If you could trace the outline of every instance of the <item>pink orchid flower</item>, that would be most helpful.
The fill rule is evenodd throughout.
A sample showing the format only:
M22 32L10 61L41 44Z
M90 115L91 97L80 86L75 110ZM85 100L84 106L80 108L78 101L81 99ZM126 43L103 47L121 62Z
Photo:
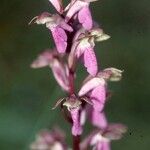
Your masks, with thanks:
M56 47L59 53L65 53L67 46L67 35L65 31L72 32L73 30L71 26L67 24L63 18L57 14L53 15L50 14L46 12L45 12L40 15L32 19L30 23L35 20L35 23L40 24L46 24L46 26L51 32L55 42Z
M87 72L93 76L97 75L98 67L96 56L94 51L95 41L102 41L108 39L109 37L108 35L104 34L103 30L99 28L93 28L92 30L88 31L88 32L83 29L79 30L76 34L74 38L74 43L72 47L71 52L69 56L69 62L72 66L71 62L73 62L74 57L77 57L77 59L81 57L83 58L83 62L85 67L87 68Z
M111 140L117 140L121 139L123 134L125 133L127 129L126 126L125 126L122 124L113 124L111 125L112 124L108 125L105 129L103 129L99 132L101 133L95 134L96 135L92 137L91 141L91 145L93 145L95 150L110 150L111 148L110 149L110 144Z
M124 72L120 70L112 67L113 68L107 68L101 71L96 75L98 76L92 77L90 74L83 82L83 84L80 90L79 91L78 95L81 96L82 96L95 89L96 87L101 86L106 86L106 81L120 81L122 76L122 72ZM103 97L104 97L103 93L102 96Z
M92 38L84 38L81 40L80 41L76 48L76 55L78 59L79 57L83 56L83 59L84 65L87 69L87 72L94 76L97 74L98 67L97 62L96 56L94 50L94 43Z
M90 30L92 28L93 24L93 22L91 14L89 7L90 2L93 2L93 0L72 0L71 3L64 9L67 11L66 18L68 21L74 16L77 15L78 17L78 19L79 21L86 30Z
M114 81L118 81L121 79L121 75L122 71L115 68L108 68L101 71L99 72L96 77L88 76L85 80L78 94L81 97L85 95L87 95L92 103L91 109L90 109L89 113L90 119L93 125L101 128L105 126L106 124L105 118L101 113L104 108L107 96L107 80ZM103 122L100 121L103 120Z
M71 119L71 121L69 117L69 122L73 123L72 124L72 133L74 136L81 135L82 131L82 126L84 125L86 117L86 113L85 109L82 108L82 104L85 103L89 103L87 104L93 105L84 97L79 97L74 94L72 94L72 95L66 98L59 99L56 103L54 107L51 109L55 109L59 105L67 107L68 112L70 113Z
M105 128L96 130L89 134L89 136L88 136L84 139L80 145L81 150L83 150L87 149L89 145L93 147L93 150L108 150L112 149L110 147L110 142L113 140L118 140L122 138L123 134L127 131L127 127L125 125L121 124L107 124L107 126Z
M89 106L89 109L87 109L88 115L90 120L92 124L93 125L97 127L101 127L99 128L105 127L106 123L105 118L102 112L103 109L105 105L106 99L106 87L105 83L106 84L104 79L98 78L94 78L90 80L83 86L82 87L79 93L78 92L79 96L88 95L90 100L92 103L93 104Z
M32 68L39 68L47 66L49 66L52 70L54 76L59 85L61 86L63 90L68 91L69 91L69 87L68 74L68 69L67 65L63 64L59 57L58 58L58 53L55 51L45 50L47 51L45 51L38 56L37 59L35 59L31 65Z
M66 150L67 147L66 146L65 141L64 143L65 137L65 136L63 132L60 129L56 128L55 128L51 131L47 130L47 129L40 131L37 135L35 140L30 146L31 150L57 150L55 149L60 150Z
M31 65L32 68L40 68L48 66L54 58L55 57L58 55L56 51L57 50L53 50L51 51L50 49L46 49L45 51L40 54L37 58L38 59L35 59Z
M87 95L89 96L92 103L93 103L93 107L95 110L102 111L102 109L103 109L106 98L106 83L104 79L102 78L94 77L96 78L93 78L86 82L81 88L78 94L80 96Z
M63 104L64 107L65 105L70 113L72 120L72 125L73 123L72 128L72 133L74 136L81 135L82 131L82 127L80 119L81 101L77 99L78 98L74 95L73 95L68 98L66 100Z

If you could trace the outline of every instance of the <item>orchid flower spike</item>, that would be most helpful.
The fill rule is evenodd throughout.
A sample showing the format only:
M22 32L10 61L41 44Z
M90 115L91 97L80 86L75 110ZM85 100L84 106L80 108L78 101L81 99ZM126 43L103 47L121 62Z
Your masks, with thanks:
M56 10L58 14L51 14L47 12L44 12L38 16L34 17L29 24L33 23L45 25L51 33L56 47L54 50L47 50L42 53L35 59L31 65L32 68L41 68L47 66L51 68L54 77L61 88L66 92L67 96L58 100L55 105L52 109L54 109L59 105L66 120L72 125L71 130L73 137L73 150L86 150L90 147L94 150L110 150L110 144L111 140L119 140L126 131L126 127L121 124L108 124L104 109L108 98L109 91L108 90L108 81L120 81L122 77L122 72L124 71L112 67L99 71L98 66L96 55L95 50L94 52L95 43L107 40L111 37L103 32L104 31L93 21L90 9L90 3L98 0L73 0L68 4L66 8L63 7L62 0L49 0ZM60 130L48 131L50 130L46 130L41 132L37 135L36 140L31 145L31 150L71 150L66 145L64 141L65 137ZM76 74L76 67L80 58L89 75L86 77L81 86L76 92L75 82ZM87 118L96 129L87 136L83 142L80 142L80 136L83 131L83 126Z
M67 36L66 31L71 32L73 31L72 27L66 23L64 19L59 15L58 14L52 15L46 12L45 12L40 15L34 18L34 20L31 20L38 24L46 24L46 26L51 32L54 39L57 50L60 53L65 53L67 46L67 41L68 37Z

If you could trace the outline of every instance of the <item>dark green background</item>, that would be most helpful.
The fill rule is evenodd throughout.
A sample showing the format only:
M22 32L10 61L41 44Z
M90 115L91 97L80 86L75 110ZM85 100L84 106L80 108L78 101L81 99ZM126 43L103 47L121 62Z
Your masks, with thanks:
M70 134L70 127L64 121L59 110L52 111L51 108L57 99L64 95L63 94L57 85L49 69L47 68L36 70L32 70L29 66L38 53L46 48L52 48L54 44L47 29L41 26L27 26L30 19L44 11L48 11L52 12L53 10L48 0L30 0L26 1L22 0L1 0L0 3L0 150L27 150L29 144L34 138L35 134L39 129L52 126L58 124L67 131L68 135ZM105 42L97 44L96 51L99 62L101 68L110 67L116 67L120 69L124 69L123 80L118 83L114 83L110 84L110 88L114 93L110 101L107 103L106 110L109 121L125 123L128 127L128 132L122 140L112 143L113 150L150 150L150 90L149 92L150 84L149 80L150 74L150 63L149 59L150 55L150 0L100 0L92 4L92 10L94 19L101 24L106 33L110 34L112 38ZM77 87L86 74L84 69L79 66L78 72ZM87 126L86 131L90 130Z

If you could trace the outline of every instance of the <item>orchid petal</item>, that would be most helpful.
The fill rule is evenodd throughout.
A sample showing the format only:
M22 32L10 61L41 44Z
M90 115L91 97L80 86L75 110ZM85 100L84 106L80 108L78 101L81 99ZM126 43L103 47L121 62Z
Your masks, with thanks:
M102 34L102 35L97 37L96 40L98 42L104 41L109 39L110 37L110 36L106 34Z
M82 96L86 94L90 91L94 89L96 87L100 85L104 85L105 84L105 80L104 79L95 77L96 78L93 78L85 83L84 84L81 88L78 94L80 96Z
M80 123L80 119L79 110L81 108L74 108L76 109L71 109L71 111L70 111L73 122L72 130L72 134L75 136L80 135L82 132L82 128Z
M96 148L96 150L110 150L110 142L108 141L103 141L105 140L98 142Z
M77 1L73 3L71 7L69 9L66 15L67 20L69 20L79 11L84 7L88 5L88 3L83 1L77 0Z
M121 124L112 124L108 125L108 127L106 128L106 132L104 132L104 137L107 138L111 140L117 140L122 138L123 134L127 131L127 127L125 125Z
M99 86L93 89L90 95L91 100L93 104L94 109L98 111L103 111L101 110L105 107L104 106L106 99L106 90L105 85L99 85Z
M123 71L115 68L107 68L102 72L105 72L109 74L110 75L109 80L112 81L120 81L121 80Z
M32 62L31 67L34 68L39 68L44 67L49 65L50 61L54 60L53 59L53 52L52 52L48 50L47 50L42 53Z
M86 121L86 111L87 110L83 109L80 114L81 114L80 117L80 121L81 125L84 125Z
M93 23L91 13L88 6L83 8L79 11L78 16L79 21L85 29L90 30L92 27Z
M43 130L37 134L35 141L30 145L30 149L33 150L49 150L47 149L54 150L66 150L66 146L64 141L65 137L63 132L59 129L57 131L57 128L53 128L55 129L51 131L47 130Z
M75 56L76 54L77 59L78 58L83 55L85 50L87 49L83 48L77 48L76 51Z
M59 25L60 25L60 27L67 31L72 32L73 30L73 28L64 21L66 20L62 20Z
M65 53L67 46L67 36L65 32L62 28L58 27L55 27L51 29L52 34L56 45L56 47L59 53Z
M91 118L90 118L93 125L100 128L103 128L107 127L107 120L104 113L102 112L100 112L94 109L92 109L91 114Z
M93 76L95 76L97 74L98 68L96 57L96 56L93 49L91 48L87 49L84 53L84 65L87 69L87 72Z
M66 74L66 71L63 65L56 59L52 61L54 62L50 64L50 66L53 72L55 78L58 83L62 88L63 89L67 91L69 91L69 87L68 78Z

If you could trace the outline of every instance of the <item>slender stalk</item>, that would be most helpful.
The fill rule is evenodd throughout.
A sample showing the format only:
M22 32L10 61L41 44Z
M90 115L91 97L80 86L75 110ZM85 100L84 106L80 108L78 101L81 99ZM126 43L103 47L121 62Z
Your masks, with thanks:
M80 136L79 135L77 136L73 136L73 150L80 150L79 144L80 142Z
M74 95L74 74L72 70L70 68L69 72L69 76L70 88L70 93L69 91L70 97L73 93Z

